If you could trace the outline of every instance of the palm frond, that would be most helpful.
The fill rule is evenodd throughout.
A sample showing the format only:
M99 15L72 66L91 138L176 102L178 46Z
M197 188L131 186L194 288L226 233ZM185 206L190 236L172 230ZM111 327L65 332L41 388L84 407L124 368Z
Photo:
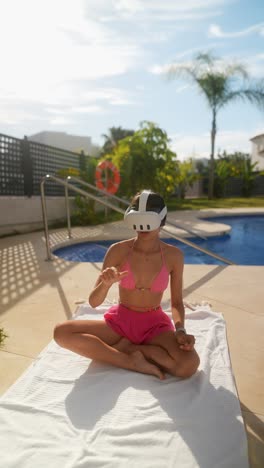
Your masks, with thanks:
M243 101L247 101L254 105L261 110L264 110L264 80L259 82L251 85L247 87L235 90L231 90L224 96L220 106L218 107L224 107L228 102L239 100Z
M247 71L245 66L242 64L227 64L224 69L225 75L228 77L241 77L244 79L248 79L249 77L249 75Z
M211 67L214 66L215 61L216 63L217 58L213 53L213 52L208 51L206 52L200 52L195 55L194 61L203 65L205 64Z
M175 63L170 66L166 75L167 75L168 79L182 78L186 78L190 77L192 69L192 68L191 64L179 63Z

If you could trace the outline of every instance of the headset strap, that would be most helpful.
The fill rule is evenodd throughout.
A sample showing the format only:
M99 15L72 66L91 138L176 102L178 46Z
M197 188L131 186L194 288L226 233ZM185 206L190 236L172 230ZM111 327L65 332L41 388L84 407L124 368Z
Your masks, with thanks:
M149 196L150 192L148 191L143 191L140 196L139 199L139 206L138 210L139 212L144 211L146 211L147 200Z
M167 214L167 210L166 206L159 212L161 213L158 213L160 217L161 221Z
M141 212L148 211L146 210L147 202L148 198L151 192L146 190L144 190L141 194L139 198L139 204L138 211ZM161 221L167 213L167 209L165 205L162 210L158 213L157 213L160 217ZM151 209L150 211L152 211Z

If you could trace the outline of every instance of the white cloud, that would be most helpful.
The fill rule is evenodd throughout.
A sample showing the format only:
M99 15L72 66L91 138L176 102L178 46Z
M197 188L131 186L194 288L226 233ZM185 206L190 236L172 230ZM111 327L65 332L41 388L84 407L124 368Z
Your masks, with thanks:
M263 79L264 59L264 53L260 53L262 54L256 54L243 59L251 75L254 77Z
M72 113L82 114L93 113L93 114L96 113L104 112L104 109L101 107L97 105L92 105L90 106L78 106L74 107L69 111Z
M137 19L149 17L147 18L150 20L180 21L184 19L199 19L221 14L221 11L215 9L227 4L228 0L186 0L183 2L180 0L163 0L162 2L159 0L132 0L119 0L113 2L117 13L123 16L130 17L137 17Z
M123 16L133 16L138 13L144 11L144 7L143 3L139 0L132 0L134 1L128 0L117 0L114 6L117 12L118 12Z
M155 64L148 68L148 71L153 74L160 75L166 75L169 71L172 65L175 64L178 66L182 65L183 66L187 66L191 65L191 62L196 53L200 52L202 50L208 49L208 44L204 45L205 44L189 49L183 51L174 55L170 62L163 65ZM210 49L217 48L220 44L216 42L217 43L211 43L210 45ZM187 57L185 56L190 57L190 59L183 62L181 62L181 58Z
M16 125L22 121L30 121L34 119L34 113L27 112L21 109L7 109L3 106L0 112L0 124Z
M190 157L197 157L195 158L203 157L210 158L210 133L208 132L203 134L183 135L184 134L169 135L172 150L176 152L179 160L183 160ZM251 153L251 144L250 139L255 135L263 132L263 126L259 125L255 129L254 131L234 130L236 131L229 130L219 131L216 138L216 152L225 150L228 152L238 151Z
M100 25L114 26L122 36L120 40L124 37L125 30L127 39L128 35L134 42L143 47L146 45L165 42L174 37L177 31L184 31L192 29L192 21L202 21L208 18L216 17L222 14L221 7L231 0L187 0L183 2L179 0L140 0L101 0L97 2L94 0L86 0L85 4L86 16L100 21Z
M127 40L122 42L118 33L97 22L85 18L82 7L82 1L67 2L46 0L37 2L30 0L19 1L7 0L1 10L0 31L0 45L1 61L6 65L1 68L0 87L8 93L13 92L16 96L36 99L44 95L49 95L52 88L62 83L81 79L92 80L108 76L113 76L124 73L134 66L141 57L140 47Z
M103 101L111 105L130 105L134 103L133 98L130 92L131 98L128 97L128 93L121 89L115 88L95 88L90 91L84 91L82 98L87 101Z
M50 124L53 125L63 126L71 124L74 121L63 116L58 116L53 119L50 120Z
M6 96L0 94L0 98L3 97L1 105L0 119L0 123L5 124L14 125L20 122L30 121L35 122L36 120L41 121L43 125L50 124L58 126L69 125L77 121L83 115L109 113L112 106L124 106L139 105L141 101L137 98L137 94L142 95L142 89L129 93L121 89L109 87L104 87L100 88L91 86L88 91L85 87L83 91L77 92L78 87L68 84L50 89L50 93L44 94L35 103L35 97L31 96L31 99L24 98L17 98L12 95Z
M170 34L159 25L158 31L152 22L157 18L162 23L162 15L167 15L171 21L177 19L182 20L184 15L197 14L207 14L209 9L225 4L227 0L186 0L183 5L181 1L137 0L99 0L70 0L66 1L58 0L2 0L1 5L0 30L0 52L2 65L0 79L0 87L6 95L11 93L17 98L51 102L58 94L61 84L79 80L92 80L124 74L142 62L147 51L141 47L146 40L150 42L167 40ZM143 34L139 34L136 15L143 14L148 21L144 26ZM125 28L124 14L134 22ZM115 24L105 20L112 17L115 19Z
M154 65L151 67L150 67L148 71L153 74L158 75L164 75L168 73L171 66L170 64L166 64L164 65Z
M95 14L85 16L84 6L88 4L82 0L67 1L57 0L36 1L32 0L7 0L1 3L0 30L0 52L2 64L0 78L0 88L1 108L0 121L4 124L21 124L25 121L43 120L43 124L50 122L55 125L62 125L70 122L68 115L70 111L77 114L98 113L102 111L101 105L97 105L97 101L104 100L108 105L117 106L130 105L134 100L125 91L112 88L108 90L104 87L100 92L104 95L99 96L100 90L96 80L109 78L126 73L140 62L142 55L140 45L132 41L126 33L122 36L118 31L100 22ZM92 11L97 2L93 1L89 3ZM83 96L88 88L87 97ZM50 112L54 117L50 121ZM30 107L29 114L25 109Z
M149 0L101 0L96 2L95 0L85 0L85 8L87 16L94 19L100 18L101 24L115 23L116 25L122 22L131 23L136 28L144 23L145 31L152 23L156 25L161 22L168 23L173 23L175 29L175 22L178 28L180 21L201 20L210 17L219 16L222 12L221 8L232 0L186 0L183 2L180 0Z
M195 86L187 85L182 85L184 86L180 86L173 91L176 93L180 93L188 89L189 91L189 89L194 87Z
M209 37L222 38L236 38L240 37L247 36L254 33L258 33L263 36L264 34L264 23L262 22L240 31L232 32L227 33L222 31L222 30L218 25L214 24L210 25L208 33Z

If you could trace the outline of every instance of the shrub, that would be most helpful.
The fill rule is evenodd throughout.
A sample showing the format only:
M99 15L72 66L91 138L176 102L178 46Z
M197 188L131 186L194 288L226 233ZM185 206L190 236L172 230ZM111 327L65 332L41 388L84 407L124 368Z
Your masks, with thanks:
M9 335L6 335L3 328L0 328L0 347L3 345L5 340L8 336Z
M83 226L93 224L97 223L96 222L96 214L94 208L94 201L92 200L87 200L87 199L79 195L75 197L75 202L76 208L73 213L72 216L72 223L76 225L80 225Z

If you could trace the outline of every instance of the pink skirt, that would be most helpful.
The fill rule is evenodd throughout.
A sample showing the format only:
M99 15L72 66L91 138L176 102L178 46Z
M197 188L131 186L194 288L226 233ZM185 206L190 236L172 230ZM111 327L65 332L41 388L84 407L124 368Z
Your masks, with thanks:
M165 312L160 307L144 312L133 311L133 310L121 304L112 306L104 315L104 318L107 324L111 327L113 331L126 338L135 344L141 344L149 342L153 338L163 332L176 330L171 320Z

